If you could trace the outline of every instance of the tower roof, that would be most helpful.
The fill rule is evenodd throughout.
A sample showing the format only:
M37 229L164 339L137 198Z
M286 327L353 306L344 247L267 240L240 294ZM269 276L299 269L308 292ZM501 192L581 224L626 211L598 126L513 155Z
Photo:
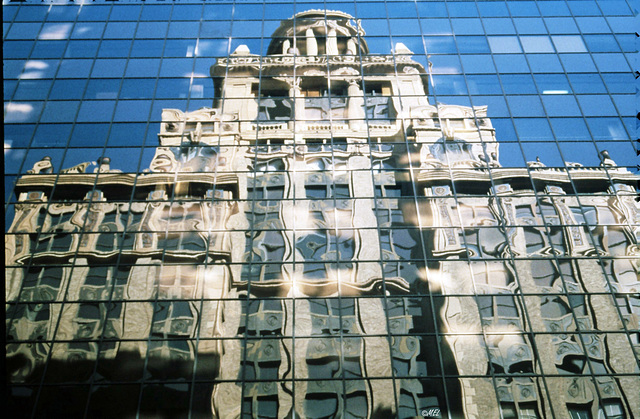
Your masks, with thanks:
M363 54L368 54L368 47L363 37L365 33L360 25L360 21L348 14L340 11L314 9L298 13L289 19L283 20L278 28L274 32L267 53L269 55L275 55L293 53L307 54L305 41L310 35L321 41L335 35L339 54L350 53L359 53L347 47L349 42L353 45ZM318 54L335 54L335 52L325 49L325 42L318 42Z

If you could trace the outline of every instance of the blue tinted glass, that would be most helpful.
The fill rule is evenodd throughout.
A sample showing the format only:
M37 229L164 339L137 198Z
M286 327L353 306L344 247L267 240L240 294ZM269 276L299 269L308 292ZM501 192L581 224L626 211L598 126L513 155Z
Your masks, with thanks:
M432 37L424 37L424 42L426 46L427 53L432 54L445 54L456 53L456 46L453 37Z
M526 164L522 154L522 151L519 144L515 143L505 143L501 141L499 157L502 167L522 167ZM515 135L511 138L515 138Z
M564 66L566 72L570 73L581 72L595 72L596 68L589 54L558 54Z
M134 33L136 32L136 28L137 24L134 22L108 22L104 34L104 38L129 39L133 38Z
M448 13L444 3L436 2L416 2L418 13L420 17L447 17ZM362 12L361 11L362 7L358 3L358 13Z
M500 77L505 94L536 94L537 92L532 76L528 74L501 74Z
M493 118L509 117L510 115L506 102L503 96L473 96L474 105L479 106L488 106L488 116L493 120Z
M278 7L266 7L264 11L264 19L275 19L279 20L283 19L287 19L294 15L296 12L292 3L283 3L278 5ZM205 5L204 14L204 20L215 19L228 19L233 13L231 5L219 5ZM361 6L361 3L358 3L357 12L354 16L359 17L364 17L361 15L362 9L367 9ZM384 15L384 7L382 13L379 17Z
M571 84L575 93L606 93L606 89L599 75L597 73L593 74L569 74L568 76Z
M461 69L460 62L457 56L451 56L438 55L430 57L433 64L433 73L447 74L462 73Z
M564 1L555 1L550 0L546 1L542 1L538 2L538 6L543 16L570 16L571 14L569 9Z
M616 52L620 51L618 44L614 36L612 35L585 35L584 40L590 52Z
M440 96L441 95L458 95L467 94L466 83L464 77L460 75L437 75L433 76L433 80L435 88L435 93Z
M610 93L625 93L630 94L635 93L635 80L632 74L628 73L606 73L601 75Z
M515 34L516 32L515 28L511 19L505 18L484 18L483 23L485 30L486 34L493 35L511 34Z
M600 162L597 151L594 144L591 142L583 142L579 144L560 143L558 145L567 163L571 162L575 162L588 167L599 166Z
M528 53L544 53L555 52L550 40L548 36L521 36L520 41L525 52Z
M33 141L32 146L63 146L67 144L67 141L72 128L72 124L40 124L37 129Z
M449 35L453 33L451 27L449 19L420 19L421 23L422 33L428 35Z
M132 57L157 57L162 56L163 52L164 45L164 41L160 40L134 40L133 43L130 55Z
M109 20L114 21L120 20L121 21L135 21L139 18L142 6L138 5L118 5L118 7L113 7L109 16Z
M609 0L605 1L599 2L599 6L602 10L604 15L626 15L630 16L634 14L631 11L628 4L623 0Z
M86 84L87 84L86 80L80 79L59 79L54 81L51 91L49 95L49 99L82 99L83 94L83 90Z
M604 18L600 17L578 17L576 19L578 26L582 32L586 34L591 33L607 33L611 32Z
M367 19L362 23L368 28L367 33L368 34L376 36L388 35L389 31L389 24L387 19Z
M514 23L517 30L519 34L543 34L547 33L547 30L542 19L540 18L514 18Z
M574 141L579 140L583 141L586 139L591 138L585 122L583 118L551 118L550 121L554 134L559 141Z
M167 32L168 28L168 22L139 22L136 33L136 38L164 38Z
M36 162L40 161L43 157L47 156L51 158L51 161L54 168L59 168L62 160L62 156L64 151L63 149L55 149L49 148L51 145L56 146L60 146L57 144L46 144L47 148L32 148L26 153L26 157L22 168L23 172L25 170L31 169Z
M496 17L509 16L509 11L504 2L478 2L477 5L481 16L486 17Z
M424 54L424 46L422 38L417 36L393 36L393 41L396 46L399 42L403 44L412 52L416 54ZM259 45L256 41L256 49L259 49Z
M171 18L173 21L180 20L189 20L198 21L201 19L203 12L203 5L174 4L173 12ZM259 10L262 8L259 6L251 5L253 10L257 9ZM236 16L243 16L243 13L237 12ZM262 16L261 12L258 17L261 18ZM237 8L240 5L236 5Z
M606 19L611 27L615 33L621 33L634 34L637 29L638 22L634 18L629 16L630 17L607 17Z
M100 146L104 144L106 140L110 128L110 124L76 124L74 127L69 144L69 146L73 147Z
M45 104L43 112L40 118L40 122L74 122L80 101L50 101Z
M187 98L189 91L190 83L190 79L186 78L158 79L158 86L156 92L156 97L161 99L182 98Z
M36 38L40 30L41 24L39 23L13 23L7 35L7 39L24 39L31 40Z
M111 125L111 130L108 141L108 146L133 146L140 142L145 136L147 125L146 123L115 123ZM107 152L110 156L113 150L108 150ZM132 152L132 148L128 148L127 151ZM130 156L125 160L132 160Z
M367 37L367 41L369 48L371 54L385 54L389 52L391 48L390 39L389 37ZM227 41L222 41L225 42Z
M564 74L535 74L534 79L538 87L539 91L543 94L561 94L570 93L571 89L568 80Z
M140 18L141 21L168 21L171 15L172 5L146 4L142 7L142 12Z
M224 39L214 39L204 40L200 39L197 44L196 55L200 57L217 57L226 56L228 53L228 49L229 45L228 40Z
M51 40L43 41L42 40L36 42L31 54L31 58L51 58L62 57L64 53L66 47L67 41L55 41Z
M515 53L522 52L518 38L514 36L489 36L488 39L491 50L494 54Z
M174 59L168 58L162 60L162 63L160 73L160 77L186 77L190 76L193 71L193 59Z
M520 117L521 116L544 116L544 111L542 105L538 96L507 96L507 101L512 115Z
M92 57L96 56L98 50L99 44L99 40L72 40L68 42L66 51L64 57L67 58L75 58Z
M82 60L78 59L65 59L61 61L56 77L61 78L87 78L91 71L93 63L93 59L86 59Z
M182 38L197 39L199 30L199 25L191 22L180 22L172 21L169 26L169 30L167 36L171 38ZM257 25L256 26L259 30L261 26Z
M602 72L630 72L630 67L623 54L607 53L600 53L596 54L591 54L598 68Z
M490 51L488 43L485 36L456 36L456 40L458 47L459 53L464 54L489 53Z
M459 35L482 35L485 33L482 24L481 20L477 18L455 18L451 19L451 23L453 30L454 34Z
M509 54L501 54L494 56L494 59L498 72L503 73L528 73L530 70L526 60L523 55Z
M420 33L419 21L416 19L393 19L389 21L390 30L392 35L416 35ZM258 37L261 34L257 33Z
M624 140L628 141L629 137L620 118L600 118L594 117L592 118L587 118L587 122L593 137L596 141L601 140Z
M153 103L150 121L162 121L162 109L186 109L187 105L187 100L154 100ZM153 153L150 154L153 156Z
M554 44L556 48L557 52L561 53L566 52L586 52L586 48L580 36L572 35L555 35L551 37Z
M95 21L102 22L107 21L111 7L106 5L83 4L78 14L78 21Z
M115 101L100 100L92 101L85 101L82 102L77 119L78 122L107 122L111 121L114 108L115 108Z
M3 80L3 96L5 101L7 101L11 99L14 93L17 86L17 80Z
M103 40L99 48L97 56L103 58L108 58L127 57L129 54L129 50L131 46L132 41L128 39L129 40Z
M545 109L548 116L580 116L581 112L574 96L566 94L564 95L555 94L551 95L542 95L542 101Z
M619 113L624 116L626 115L629 116L636 115L635 111L637 102L633 95L612 95L611 97L613 100L614 104L617 108Z
M495 73L496 69L492 57L489 55L461 55L460 58L463 68L466 73Z
M22 79L37 79L52 78L55 74L59 64L59 60L41 59L34 60L30 60L24 63L24 69L20 77ZM6 61L5 64L5 77L7 77L6 68Z
M391 5L387 8L387 12L388 16L392 18L397 17L416 17L416 8L414 2L399 2Z
M563 72L562 66L557 56L553 54L531 54L527 56L532 73L543 73L547 72L551 73L556 72Z
M99 59L95 61L92 73L92 77L101 78L121 77L123 75L126 63L126 59Z
M116 99L120 88L120 79L107 79L93 80L93 79L88 82L84 98L87 99Z
M514 118L514 123L519 139L523 141L547 141L553 138L551 130L546 118Z
M65 5L63 6L51 6L47 15L47 21L74 21L81 7L70 5Z
M605 95L578 95L576 97L585 116L609 116L618 115L609 96Z
M5 4L3 4L2 9L2 14L3 22L10 22L13 20L17 13L18 9L18 7L13 6Z
M151 108L151 102L147 100L119 100L116 106L116 112L113 118L114 121L138 121L145 122L149 120L149 111Z
M576 34L580 33L580 32L573 18L544 18L549 33L554 34Z
M571 11L574 16L593 16L600 15L600 9L599 9L596 1L586 0L569 0L568 4Z
M127 66L125 77L141 77L154 78L157 76L160 66L160 59L156 58L149 59L145 58L138 59L130 59Z
M478 11L477 11L475 2L448 2L447 5L448 10L451 17L473 17L478 16Z
M480 75L472 74L467 76L467 81L469 93L473 95L499 94L503 93L500 87L500 81L496 75Z
M75 25L71 35L71 39L100 39L104 31L106 24L102 22L80 22Z
M550 142L534 142L522 144L523 152L527 161L535 161L539 159L539 161L548 167L564 167L564 163L556 143ZM539 138L538 140L530 140L533 141L539 141L543 138Z
M46 7L28 6L22 6L18 11L15 17L15 21L35 21L37 22L44 21L46 17L48 11ZM3 3L3 13L5 6Z
M497 140L501 142L500 150L502 150L502 143L515 142L517 141L517 137L513 123L511 118L492 118L491 121L492 125L495 129L499 136Z
M512 16L539 16L539 12L535 1L518 1L516 2L507 2L507 6L508 6Z
M14 96L14 100L42 100L46 99L49 89L51 85L51 80L21 80L18 85Z
M230 22L226 21L212 22L204 21L201 23L200 36L202 38L207 38L226 37L230 35L230 31L231 27Z
M27 58L34 44L34 41L3 41L3 58Z
M18 147L27 147L31 139L35 129L35 125L27 124L4 124L3 128L4 136L4 141L13 148Z
M122 83L119 98L124 99L150 99L154 97L155 79L125 79Z
M636 43L636 35L616 35L616 39L617 39L622 49L622 51L630 53L636 53L638 49Z

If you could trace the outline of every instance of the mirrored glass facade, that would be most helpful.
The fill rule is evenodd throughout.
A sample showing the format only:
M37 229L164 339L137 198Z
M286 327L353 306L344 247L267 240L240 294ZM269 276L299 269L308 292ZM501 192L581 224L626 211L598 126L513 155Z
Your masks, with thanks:
M626 0L347 1L339 2L213 0L195 1L3 1L6 276L6 361L9 409L14 418L272 418L631 418L640 416L640 208L638 200L634 10Z

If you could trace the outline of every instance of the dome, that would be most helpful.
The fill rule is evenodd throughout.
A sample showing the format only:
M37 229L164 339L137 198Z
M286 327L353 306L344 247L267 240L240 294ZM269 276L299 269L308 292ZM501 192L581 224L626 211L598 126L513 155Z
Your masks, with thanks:
M309 10L296 14L291 18L283 21L273 34L267 53L269 55L295 54L306 55L349 55L368 54L368 47L363 38L364 32L360 25L360 21L355 19L350 15L341 11L319 10Z

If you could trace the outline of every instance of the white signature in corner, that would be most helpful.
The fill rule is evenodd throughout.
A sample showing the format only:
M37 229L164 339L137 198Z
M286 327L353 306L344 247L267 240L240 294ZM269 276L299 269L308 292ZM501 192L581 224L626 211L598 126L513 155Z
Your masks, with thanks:
M424 409L421 411L421 415L424 417L441 417L441 412L439 408L427 408L429 409Z

